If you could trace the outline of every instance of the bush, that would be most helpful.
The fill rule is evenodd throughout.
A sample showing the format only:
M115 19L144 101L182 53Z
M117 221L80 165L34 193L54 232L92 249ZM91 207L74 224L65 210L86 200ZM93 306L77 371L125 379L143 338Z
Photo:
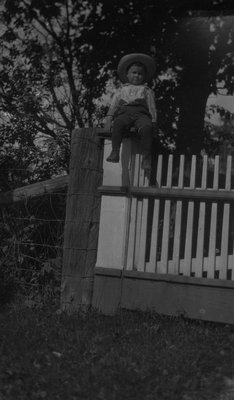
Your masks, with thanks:
M0 221L0 280L1 302L6 303L12 299L13 293L17 293L22 295L27 304L32 306L39 305L48 300L51 302L58 300L60 292L60 287L62 263L62 256L63 234L65 214L65 192L63 192L32 201L26 204L22 204L11 206L2 210Z
M10 302L13 301L18 290L18 284L14 276L11 275L8 269L1 266L0 273L0 308L1 308Z

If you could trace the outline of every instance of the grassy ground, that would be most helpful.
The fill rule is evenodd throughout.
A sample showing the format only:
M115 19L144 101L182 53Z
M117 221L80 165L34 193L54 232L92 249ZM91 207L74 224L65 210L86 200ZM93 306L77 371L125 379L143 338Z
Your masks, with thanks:
M234 327L214 324L188 321L183 319L163 317L150 313L122 312L114 317L104 317L94 311L69 317L64 314L59 314L48 308L37 310L16 307L0 312L0 400L38 399L65 400L79 399L100 400L165 400L234 400Z

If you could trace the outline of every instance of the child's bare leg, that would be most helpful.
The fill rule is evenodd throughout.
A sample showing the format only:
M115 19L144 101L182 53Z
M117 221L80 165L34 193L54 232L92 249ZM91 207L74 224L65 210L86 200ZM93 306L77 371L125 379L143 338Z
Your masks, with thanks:
M149 125L141 126L139 130L141 141L141 145L143 152L143 153L142 166L141 164L142 169L147 170L151 170L151 159L152 139L152 127L149 123Z
M119 156L120 148L123 136L124 129L126 128L126 122L125 120L120 118L116 118L116 121L115 119L113 124L112 141L112 149L111 153L107 159L107 161L115 163L119 162Z

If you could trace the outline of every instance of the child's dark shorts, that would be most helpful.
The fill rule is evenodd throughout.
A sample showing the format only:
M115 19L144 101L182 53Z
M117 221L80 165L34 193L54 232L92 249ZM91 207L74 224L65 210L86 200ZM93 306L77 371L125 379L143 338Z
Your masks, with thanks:
M134 126L138 129L142 128L147 126L152 127L152 118L147 108L142 105L126 105L121 107L118 111L116 116L115 117L114 121L118 126L120 122L121 123L126 127Z

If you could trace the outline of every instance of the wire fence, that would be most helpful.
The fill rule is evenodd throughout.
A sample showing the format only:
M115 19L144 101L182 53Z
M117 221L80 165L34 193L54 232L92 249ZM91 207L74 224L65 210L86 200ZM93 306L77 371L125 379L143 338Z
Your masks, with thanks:
M62 254L66 204L66 190L63 189L36 199L27 202L15 204L11 204L0 209L0 284L5 290L5 295L9 296L10 291L15 292L23 296L28 305L34 305L48 301L57 302L60 296L60 288L62 268Z

